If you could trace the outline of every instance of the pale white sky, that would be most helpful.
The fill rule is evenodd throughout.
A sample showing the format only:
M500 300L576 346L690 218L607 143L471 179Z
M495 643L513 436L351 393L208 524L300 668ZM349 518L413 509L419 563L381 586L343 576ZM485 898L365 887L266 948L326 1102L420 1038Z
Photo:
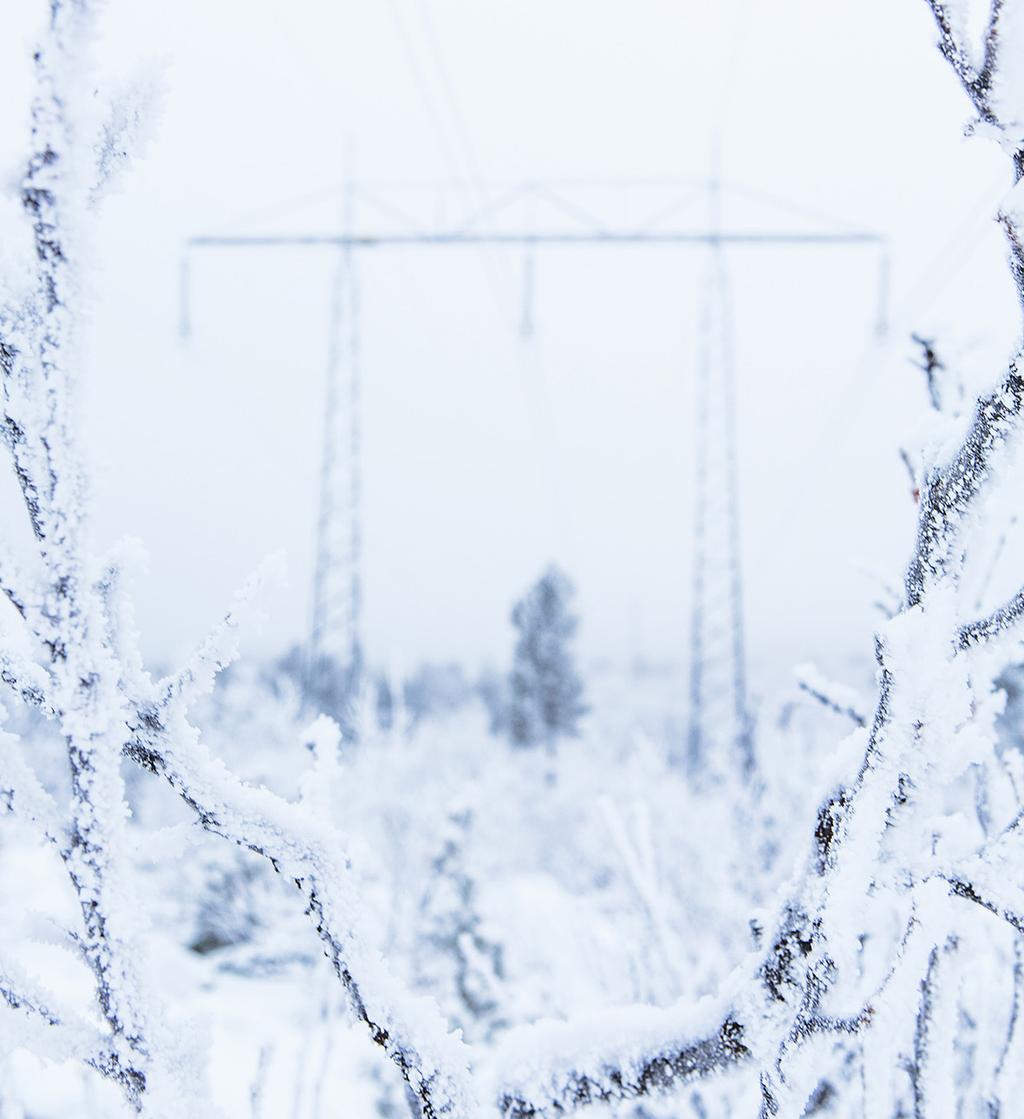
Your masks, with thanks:
M924 0L730 2L570 0L202 0L108 0L101 53L117 79L153 74L163 85L162 109L145 158L106 207L95 256L96 288L82 391L101 542L128 532L146 542L152 563L139 591L139 615L152 655L171 656L194 643L264 553L285 548L293 575L261 639L265 650L299 639L307 624L330 253L315 250L205 255L193 264L193 335L184 343L176 333L179 245L194 232L327 230L335 226L349 138L361 179L474 183L549 179L706 178L713 135L720 135L723 178L891 237L892 332L884 347L874 344L878 255L869 250L737 250L729 255L735 291L748 638L764 684L789 662L869 647L873 589L849 561L857 557L898 579L914 516L896 449L924 405L905 341L911 329L937 333L976 381L993 379L1016 337L1015 307L991 213L1009 178L997 150L961 136L968 107L938 54ZM371 660L401 668L421 658L505 659L509 601L553 556L577 579L588 651L684 656L689 608L693 381L702 257L693 249L552 251L537 260L537 352L526 351L515 335L522 261L518 254L410 249L378 252L361 260L364 424L366 639ZM26 121L26 39L42 0L7 0L0 39L0 171L15 183ZM727 207L726 225L821 228L810 218L737 196ZM614 219L632 220L659 196L636 189L627 202L598 189L578 195ZM381 191L428 223L438 219L436 193ZM675 224L695 228L704 220L699 200Z

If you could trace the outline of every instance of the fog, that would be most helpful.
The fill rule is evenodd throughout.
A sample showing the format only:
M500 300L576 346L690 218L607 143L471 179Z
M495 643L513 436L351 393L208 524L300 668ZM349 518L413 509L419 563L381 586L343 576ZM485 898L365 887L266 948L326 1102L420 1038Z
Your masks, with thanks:
M129 534L144 541L151 560L136 595L150 655L162 660L192 645L265 553L286 551L291 584L272 599L261 640L266 653L303 639L308 624L332 249L199 250L190 254L189 337L179 335L181 245L197 233L337 232L345 178L358 182L357 229L449 228L522 181L547 184L608 224L629 228L688 191L692 198L665 227L707 229L706 183L718 148L726 230L865 229L888 237L887 334L878 338L880 255L873 247L742 247L726 250L734 294L743 557L754 687L767 688L796 660L868 653L876 588L862 565L898 582L915 514L899 452L925 402L908 334L933 333L973 385L997 377L1013 339L1014 300L992 211L1009 182L996 148L958 135L965 104L937 52L925 5L871 0L851 9L798 0L769 5L436 0L238 5L110 0L98 49L108 70L153 78L159 110L146 151L107 206L92 254L96 280L80 382L101 543ZM582 646L591 657L685 659L692 562L693 385L705 250L687 245L537 249L532 341L521 338L523 252L433 246L357 251L363 390L365 644L371 661L400 669L422 659L505 660L509 602L553 558L578 582ZM16 184L27 112L27 41L37 5L16 3L23 30L0 43L3 101L0 160ZM541 205L507 210L506 227L574 225L574 217ZM13 230L18 207L12 186L0 227Z

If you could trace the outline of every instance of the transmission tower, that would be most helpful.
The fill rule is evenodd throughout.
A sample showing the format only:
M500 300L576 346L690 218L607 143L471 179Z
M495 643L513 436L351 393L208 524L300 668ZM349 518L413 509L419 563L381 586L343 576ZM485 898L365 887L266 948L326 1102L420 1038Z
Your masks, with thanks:
M884 332L886 272L885 238L877 233L843 227L828 218L825 229L725 229L720 214L723 185L715 181L696 192L710 201L710 221L701 228L666 228L664 223L695 199L690 186L672 187L670 205L629 226L603 221L555 185L528 183L496 197L459 221L434 229L409 218L380 193L359 185L359 197L399 223L357 230L352 216L354 187L346 188L345 224L341 232L210 234L187 239L181 272L182 330L188 330L189 262L192 253L215 250L269 250L287 247L327 248L339 254L332 290L323 454L310 646L311 690L324 666L338 665L353 680L360 668L359 497L359 378L355 258L359 252L395 249L522 248L524 252L522 336L528 340L533 331L534 254L547 248L705 248L708 253L698 354L693 598L690 633L688 764L693 771L722 776L729 768L749 776L753 767L753 740L746 681L738 497L735 377L726 247L744 250L869 247L881 250L878 331ZM726 189L792 212L801 208L730 183ZM531 215L535 204L543 204L557 219L538 226ZM508 223L525 203L527 221ZM823 216L803 213L820 223Z
M324 397L319 501L306 690L311 701L329 709L343 709L358 679L362 663L360 631L361 599L360 568L360 398L358 311L358 288L351 244L339 246L330 291L329 329ZM351 183L344 188L343 229L353 228L354 192Z
M752 727L748 705L744 637L736 424L736 397L730 291L724 250L720 243L711 244L702 297L696 385L696 471L690 652L688 763L691 773L718 776L728 767L749 778L754 766Z

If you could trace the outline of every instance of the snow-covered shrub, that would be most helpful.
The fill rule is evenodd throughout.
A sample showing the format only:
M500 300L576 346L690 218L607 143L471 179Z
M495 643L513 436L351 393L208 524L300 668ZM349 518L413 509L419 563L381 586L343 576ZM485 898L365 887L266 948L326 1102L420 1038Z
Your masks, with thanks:
M577 626L577 620L570 610L573 587L568 577L552 566L514 606L511 619L518 635L509 682L509 705L507 721L511 741L518 746L544 745L549 753L553 752L559 737L578 734L578 722L586 710L582 701L583 685L576 671L569 645Z

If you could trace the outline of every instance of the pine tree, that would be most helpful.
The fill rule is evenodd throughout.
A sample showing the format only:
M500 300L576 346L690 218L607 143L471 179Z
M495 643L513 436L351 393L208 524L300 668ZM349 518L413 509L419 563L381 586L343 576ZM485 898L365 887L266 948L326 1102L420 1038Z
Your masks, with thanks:
M526 747L542 744L552 753L558 738L565 735L574 736L578 733L578 720L587 710L582 700L583 686L577 673L569 645L577 626L577 619L569 607L574 588L567 576L552 565L512 610L512 622L519 634L509 681L510 703L507 725L513 745Z

